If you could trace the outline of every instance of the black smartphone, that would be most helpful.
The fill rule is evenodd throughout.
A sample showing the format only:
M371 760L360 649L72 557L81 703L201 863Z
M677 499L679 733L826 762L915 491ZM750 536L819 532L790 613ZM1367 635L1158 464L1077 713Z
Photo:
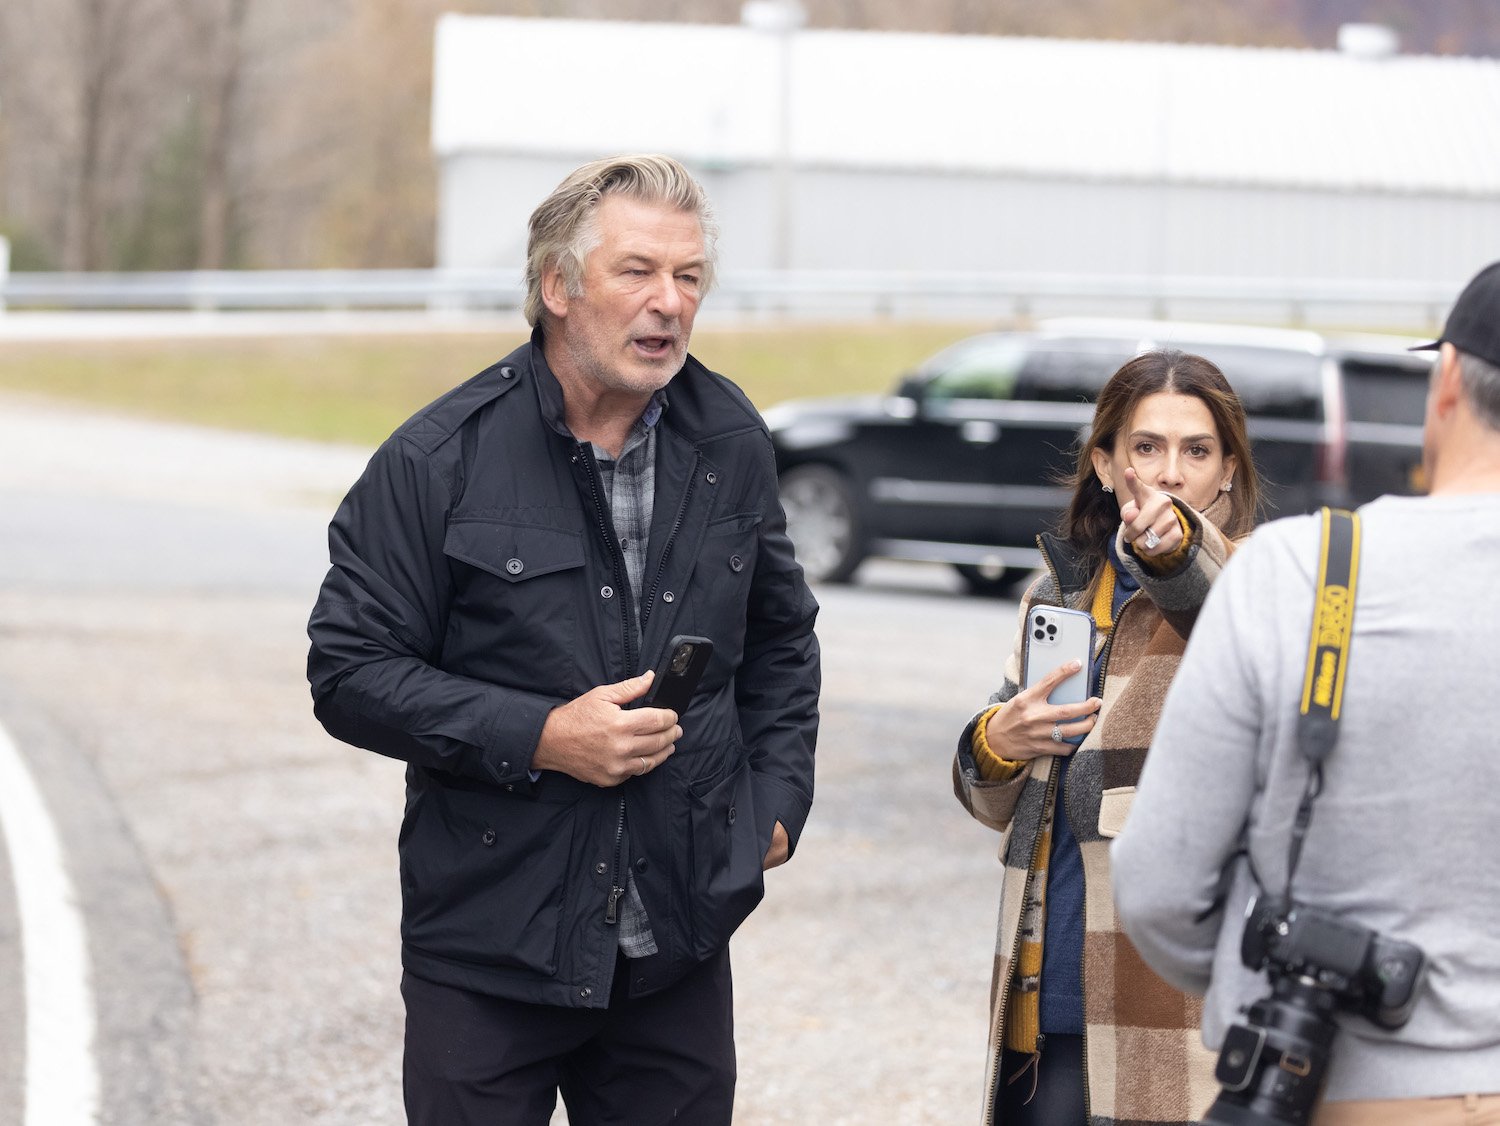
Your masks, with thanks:
M655 670L656 674L645 704L652 707L668 708L682 715L686 711L697 684L712 654L713 644L708 638L686 635L676 635L669 642L665 657Z

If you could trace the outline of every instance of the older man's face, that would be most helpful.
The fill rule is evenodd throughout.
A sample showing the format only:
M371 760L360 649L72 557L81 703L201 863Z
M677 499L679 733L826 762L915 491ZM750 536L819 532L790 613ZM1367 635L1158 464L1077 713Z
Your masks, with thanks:
M595 214L601 241L587 256L579 296L549 296L549 340L560 346L574 372L598 393L619 392L648 396L665 385L683 366L698 305L705 262L704 240L700 223L693 213L611 194L600 203Z

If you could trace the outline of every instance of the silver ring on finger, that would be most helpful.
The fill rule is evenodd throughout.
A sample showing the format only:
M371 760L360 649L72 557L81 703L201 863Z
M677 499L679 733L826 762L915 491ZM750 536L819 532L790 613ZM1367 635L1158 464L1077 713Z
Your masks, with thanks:
M1161 537L1152 529L1148 528L1140 538L1143 545L1146 550L1154 550L1161 542Z
M1051 738L1054 743L1061 743L1065 740L1059 724L1054 724L1051 733Z
M637 771L637 775L642 775L648 772L650 764L648 760L643 756L638 756L638 760L642 767Z

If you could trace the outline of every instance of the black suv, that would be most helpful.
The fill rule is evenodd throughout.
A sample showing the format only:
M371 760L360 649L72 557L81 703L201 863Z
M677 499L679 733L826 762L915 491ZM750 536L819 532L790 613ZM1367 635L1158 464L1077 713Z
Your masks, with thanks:
M887 395L791 400L764 412L774 440L784 506L799 559L813 581L845 581L868 555L952 563L975 593L1009 594L1040 562L1035 536L1055 523L1069 497L1061 480L1074 466L1080 436L1090 424L1094 396L1120 364L1143 350L1171 347L1207 356L1221 368L1244 402L1269 517L1309 511L1322 504L1356 505L1383 493L1411 493L1418 487L1423 411L1430 360L1405 351L1411 341L1390 337L1338 337L1305 331L1167 322L1062 319L1043 321L1035 331L989 333L962 340L934 356Z

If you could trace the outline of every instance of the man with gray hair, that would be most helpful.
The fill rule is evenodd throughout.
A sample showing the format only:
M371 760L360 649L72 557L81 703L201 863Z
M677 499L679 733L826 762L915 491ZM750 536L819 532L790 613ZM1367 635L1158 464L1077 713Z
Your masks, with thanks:
M1226 1084L1254 1065L1248 1087L1228 1096L1215 1122L1309 1121L1271 1112L1315 1099L1320 1053L1289 1049L1288 1029L1308 1044L1319 1004L1338 1014L1316 1126L1421 1126L1432 1123L1500 1124L1500 852L1495 839L1495 795L1500 793L1500 693L1495 692L1494 649L1500 629L1500 265L1499 261L1480 271L1458 298L1439 340L1425 407L1423 461L1429 496L1380 498L1360 509L1351 634L1345 644L1338 585L1321 602L1339 626L1313 635L1321 659L1307 699L1321 701L1339 652L1346 656L1336 744L1314 768L1298 740L1320 559L1320 518L1292 517L1263 526L1237 554L1209 595L1166 701L1127 824L1112 849L1115 898L1124 929L1153 969L1181 988L1205 993L1204 1042L1215 1048L1239 1024L1221 1059ZM1351 977L1393 1007L1414 979L1392 955L1398 941L1423 951L1428 969L1406 1013L1359 1001L1331 961L1368 964ZM1257 912L1250 961L1274 943L1276 998L1300 999L1240 1014L1272 992L1266 973L1241 962L1247 908L1258 897L1273 913ZM1252 1042L1272 1011L1285 1017L1257 1045ZM1316 954L1301 963L1303 940Z
M406 1110L410 1123L546 1126L561 1090L571 1123L730 1123L736 1070L728 939L763 895L763 872L791 855L811 805L819 680L814 601L787 540L768 431L743 392L687 354L695 313L713 281L716 229L703 189L674 159L631 155L594 162L572 172L531 216L526 277L530 342L418 413L380 447L332 520L329 570L310 621L309 675L318 719L340 740L407 762L407 804L400 840ZM709 659L687 702L652 703L654 672L685 645Z

